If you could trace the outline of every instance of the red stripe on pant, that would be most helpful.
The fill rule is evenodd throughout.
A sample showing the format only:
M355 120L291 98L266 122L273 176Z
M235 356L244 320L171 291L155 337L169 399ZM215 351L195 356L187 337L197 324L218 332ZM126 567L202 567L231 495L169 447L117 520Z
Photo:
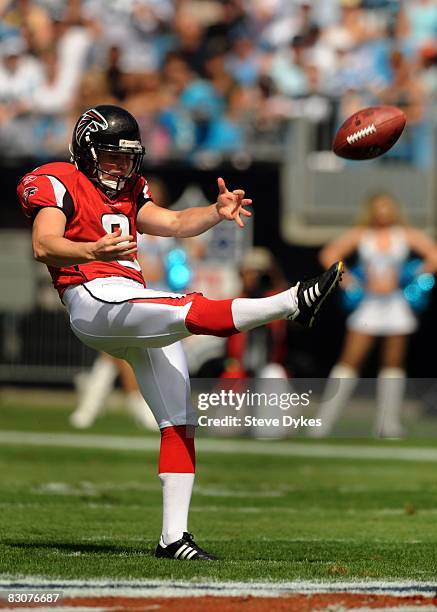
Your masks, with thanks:
M167 427L161 430L161 441L158 471L160 474L165 473L195 473L195 451L194 438L195 426L183 425L181 426L173 426Z
M128 301L136 303L153 303L166 304L174 306L184 306L188 303L192 303L186 317L185 322L186 327L192 334L201 335L212 335L222 337L230 336L238 332L234 325L232 314L232 299L220 300L211 300L205 297L200 293L191 293L179 298L171 297L143 298L137 298Z

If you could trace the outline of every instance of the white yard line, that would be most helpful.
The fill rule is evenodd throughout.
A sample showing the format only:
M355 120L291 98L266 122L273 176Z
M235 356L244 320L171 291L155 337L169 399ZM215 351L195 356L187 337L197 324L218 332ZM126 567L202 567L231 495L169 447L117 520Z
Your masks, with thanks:
M418 605L406 606L401 605L394 607L389 607L377 608L373 607L371 608L367 607L353 608L354 612L436 612L437 608L433 605L417 606ZM343 607L340 603L333 608L337 612L347 612L348 608ZM56 612L70 612L63 609L60 610L56 609ZM324 610L328 611L333 609L331 606ZM34 612L33 610L28 612Z
M269 583L265 582L218 582L209 581L201 582L158 580L149 580L137 581L108 579L84 580L51 580L38 577L26 577L22 579L5 579L0 577L0 591L2 595L7 591L32 592L38 591L55 592L62 592L63 597L86 597L90 596L101 597L109 596L118 597L168 597L217 596L239 596L276 597L294 594L337 593L390 595L400 597L414 596L435 597L437 589L437 583L404 581L361 581L337 582L301 581Z
M300 443L289 441L275 441L225 440L199 438L196 442L198 450L202 452L251 455L290 456L348 459L392 460L437 462L437 448L386 446L329 444L325 443ZM138 437L71 433L28 432L12 431L0 431L0 445L21 445L101 449L107 449L115 451L156 451L159 447L158 437Z

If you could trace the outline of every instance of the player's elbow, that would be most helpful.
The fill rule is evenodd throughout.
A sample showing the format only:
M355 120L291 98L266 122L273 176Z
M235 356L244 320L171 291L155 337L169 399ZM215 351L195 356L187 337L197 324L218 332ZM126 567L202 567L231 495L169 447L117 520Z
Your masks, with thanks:
M46 261L46 257L45 253L41 250L35 250L34 248L33 255L35 260L42 263L47 263Z
M46 263L47 253L46 249L44 247L41 243L41 242L34 240L32 244L33 252L33 256L35 260L42 263Z
M34 245L33 248L33 256L36 261L42 261L43 257L43 251L39 247Z

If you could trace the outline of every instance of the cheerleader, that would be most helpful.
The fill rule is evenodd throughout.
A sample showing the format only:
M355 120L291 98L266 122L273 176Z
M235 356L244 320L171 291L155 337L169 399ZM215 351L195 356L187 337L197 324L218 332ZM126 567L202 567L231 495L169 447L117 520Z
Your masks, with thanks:
M321 265L328 267L333 261L347 257L356 251L363 276L360 282L349 272L342 286L347 287L358 282L362 284L363 297L359 305L347 320L347 332L340 358L331 371L319 411L318 417L322 419L322 426L313 430L310 435L321 437L329 434L343 409L351 397L364 362L378 337L382 338L379 374L377 380L377 415L374 435L385 437L401 437L403 433L400 416L406 381L405 362L408 338L417 328L417 320L400 286L401 272L412 250L424 259L419 272L429 272L435 269L435 243L424 233L408 225L403 221L398 204L389 193L378 193L369 198L365 206L365 212L361 222L329 244L320 252Z

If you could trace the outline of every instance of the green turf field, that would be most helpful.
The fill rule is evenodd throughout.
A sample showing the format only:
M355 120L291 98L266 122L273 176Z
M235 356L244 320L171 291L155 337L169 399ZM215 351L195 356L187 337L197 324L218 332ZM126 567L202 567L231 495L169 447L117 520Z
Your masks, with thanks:
M156 451L73 448L0 443L0 574L11 576L37 576L72 578L110 577L127 578L200 578L234 580L258 580L390 578L429 580L437 576L437 462L405 461L386 459L349 459L206 452L198 455L198 477L193 500L190 527L200 544L225 560L212 564L201 564L154 560L152 551L159 535L161 514L160 485L156 475L156 458L159 441L155 435ZM68 405L57 401L22 405L7 397L0 406L0 431L72 432L67 423ZM115 413L108 416L90 430L90 434L112 434L136 437L144 435L122 415ZM264 441L264 449L274 448L277 443ZM358 444L370 446L370 442L362 439Z

